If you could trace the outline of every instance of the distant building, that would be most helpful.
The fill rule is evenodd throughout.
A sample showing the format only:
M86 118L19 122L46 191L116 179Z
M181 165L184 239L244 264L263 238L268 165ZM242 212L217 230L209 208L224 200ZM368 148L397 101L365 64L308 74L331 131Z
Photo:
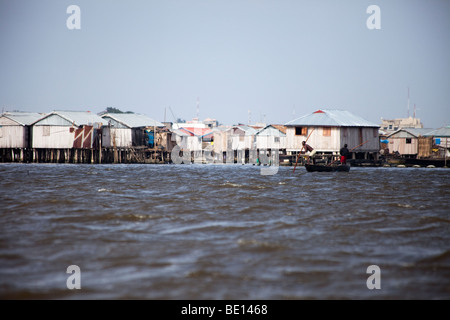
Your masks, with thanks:
M208 118L202 121L199 120L199 118L193 118L192 120L183 122L176 122L172 124L172 128L175 129L179 129L184 127L197 128L210 128L210 129L214 128L218 126L218 122L216 119Z
M379 125L370 122L348 111L340 110L318 110L310 114L301 117L286 123L286 150L288 154L295 154L302 150L302 141L306 141L309 137L307 143L315 149L318 155L323 154L332 154L337 155L342 147L347 144L349 149L357 147L351 154L354 159L378 159L378 153L380 149L379 132Z
M421 122L419 118L407 117L409 118L401 118L389 120L387 119L380 119L382 120L381 129L387 131L393 132L403 128L423 128L423 124Z
M209 128L214 128L218 126L218 121L215 119L209 118L205 118L207 119L203 120L203 124L204 124Z
M179 129L187 127L192 128L207 128L207 125L202 122L199 121L198 118L193 118L192 120L183 122L177 122L172 124L172 129Z

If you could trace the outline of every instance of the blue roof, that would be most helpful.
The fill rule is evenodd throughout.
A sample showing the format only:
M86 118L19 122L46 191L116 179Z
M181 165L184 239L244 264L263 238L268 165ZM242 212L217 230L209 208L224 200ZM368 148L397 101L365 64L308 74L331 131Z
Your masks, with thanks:
M322 126L355 127L375 127L379 128L379 125L368 121L348 111L342 110L331 109L329 110L319 110L286 123L285 126Z

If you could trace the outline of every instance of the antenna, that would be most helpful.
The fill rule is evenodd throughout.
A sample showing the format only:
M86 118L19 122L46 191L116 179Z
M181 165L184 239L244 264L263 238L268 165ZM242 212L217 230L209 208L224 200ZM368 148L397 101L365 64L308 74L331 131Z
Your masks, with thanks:
M171 107L169 105L169 110L171 111L174 121L174 123L176 123L178 119L177 118L174 113Z

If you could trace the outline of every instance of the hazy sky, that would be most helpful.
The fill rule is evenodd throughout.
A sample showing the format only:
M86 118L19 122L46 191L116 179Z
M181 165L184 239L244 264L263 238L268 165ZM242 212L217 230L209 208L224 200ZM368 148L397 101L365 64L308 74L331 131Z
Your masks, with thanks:
M416 103L416 114L428 129L450 124L450 1L446 0L310 0L157 0L153 1L97 0L42 0L38 1L0 0L0 109L45 112L56 110L88 110L99 113L108 106L146 114L160 121L173 121L172 110L175 116L188 120L196 116L198 97L200 118L213 117L225 124L248 123L250 109L252 122L283 123L319 109L341 109L348 110L372 122L380 123L380 118L407 117L407 94L410 87L410 115ZM71 4L80 6L81 30L68 30L66 20L72 15L65 12ZM369 30L365 24L371 14L365 12L370 5L380 6L381 29Z

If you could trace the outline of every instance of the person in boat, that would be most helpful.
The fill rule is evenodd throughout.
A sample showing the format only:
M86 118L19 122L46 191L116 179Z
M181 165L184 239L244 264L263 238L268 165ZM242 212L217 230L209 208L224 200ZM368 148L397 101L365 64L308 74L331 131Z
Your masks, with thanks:
M350 154L350 153L347 147L347 144L344 144L344 148L343 146L340 150L340 156L341 154L340 160L341 164L347 164L347 160Z
M306 153L308 157L307 156L307 161L308 165L310 162L311 157L312 159L313 164L315 164L314 155L316 154L316 150L313 149L310 145L306 144L306 141L302 141L303 148L305 149L305 153Z

